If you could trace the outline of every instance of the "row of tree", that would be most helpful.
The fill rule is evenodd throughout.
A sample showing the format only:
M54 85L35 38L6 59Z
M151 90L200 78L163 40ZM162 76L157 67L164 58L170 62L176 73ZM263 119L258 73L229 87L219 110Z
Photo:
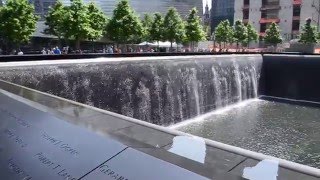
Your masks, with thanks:
M240 45L244 47L248 46L252 42L257 42L259 37L257 32L250 23L245 25L241 20L237 20L232 28L228 20L224 20L217 26L214 33L216 42L218 42L221 50L222 50L222 42L226 48L226 44L231 44L235 43L238 49ZM316 32L316 27L311 24L312 21L309 17L306 22L302 28L301 33L299 37L299 42L305 44L311 44L320 42L320 32ZM268 27L263 38L264 42L268 45L276 46L278 44L283 42L280 31L279 26L275 23L271 23Z
M65 6L61 1L57 1L55 5L51 7L45 19L46 28L44 33L58 37L59 42L64 39L66 43L70 40L76 41L76 48L80 50L80 42L86 40L94 41L103 38L113 41L116 45L138 43L144 41L167 41L181 43L194 43L205 39L205 33L200 19L195 8L191 10L187 20L183 20L175 8L170 8L164 17L159 13L148 15L141 19L130 6L128 0L121 0L114 10L111 18L106 17L102 10L92 2L88 4L83 3L82 0L72 0L69 6ZM1 44L4 44L6 48L17 48L20 44L28 42L35 31L37 21L39 17L35 15L34 6L26 0L7 0L4 6L0 6L0 38Z
M237 47L239 50L239 46L246 47L248 47L251 42L257 42L259 38L259 36L257 32L253 26L249 23L245 24L242 21L238 20L235 22L234 26L231 26L229 21L227 20L223 20L225 21L220 22L216 28L214 33L215 39L215 41L219 44L220 48L221 51L222 49L222 44L224 45L223 47L225 48L227 44L231 44L235 43ZM279 29L275 23L272 23L266 31L266 33L264 39L265 42L272 45L275 45L282 42L282 41Z
M130 6L127 0L123 0L119 2L113 12L113 16L109 20L104 14L94 3L89 3L89 5L85 5L81 0L72 0L70 6L64 6L59 0L56 4L49 12L48 16L46 18L46 24L48 27L46 33L57 36L60 39L74 39L76 42L76 48L80 48L80 42L83 40L97 40L104 36L118 45L125 44L138 43L142 41L147 41L151 42L156 41L166 41L182 43L183 42L188 42L192 43L204 40L205 37L205 33L201 24L201 19L197 14L198 12L195 8L191 10L187 21L182 20L179 14L175 8L170 8L164 18L159 12L152 15L146 14L142 20L139 17Z

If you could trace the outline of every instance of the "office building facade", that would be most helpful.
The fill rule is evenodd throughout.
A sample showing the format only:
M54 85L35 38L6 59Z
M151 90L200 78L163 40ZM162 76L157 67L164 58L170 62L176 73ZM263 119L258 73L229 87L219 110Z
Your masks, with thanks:
M203 17L203 4L202 0L146 0L129 0L130 4L137 14L143 17L144 14L149 13L154 14L152 13L158 12L164 15L168 11L169 7L175 7L178 11L180 14L182 18L186 18L192 8L195 7L197 8L199 12L199 16ZM85 4L94 1L108 17L112 16L113 11L119 1L120 0L84 0ZM71 1L67 0L62 1L65 5L69 5Z
M214 31L216 27L221 21L228 19L232 25L234 22L234 9L235 1L240 1L238 0L212 0L211 19L211 28L212 32Z
M40 20L44 20L45 16L47 15L50 8L51 7L58 1L56 0L30 0L29 2L34 5L35 10L35 14L39 16L40 18Z
M302 27L305 23L307 18L312 18L312 24L318 27L319 32L320 14L320 0L236 0L235 7L234 19L240 19L246 23L250 22L260 34L261 37L265 36L265 32L267 28L270 23L275 22L279 25L283 39L286 41L297 38Z

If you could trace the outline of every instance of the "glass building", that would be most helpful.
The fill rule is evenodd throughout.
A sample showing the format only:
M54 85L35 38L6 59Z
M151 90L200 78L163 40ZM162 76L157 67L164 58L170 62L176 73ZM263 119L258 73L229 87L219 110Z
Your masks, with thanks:
M169 7L175 7L178 11L180 14L182 18L184 18L188 15L190 10L194 7L198 8L199 13L199 17L200 15L202 18L203 12L203 5L202 0L129 0L130 3L133 9L141 16L143 16L143 14L149 13L153 13L158 12L164 14L166 13ZM101 8L106 15L110 17L111 16L116 5L119 1L120 0L93 0L96 4ZM66 5L70 4L70 0L63 0L64 4ZM84 0L85 3L91 2L92 0L88 0Z
M218 24L222 21L228 19L232 25L234 22L234 8L235 0L212 0L211 19L211 31L213 32Z
M57 0L29 0L30 3L34 5L35 10L35 14L39 16L40 18L40 20L44 20L46 14L47 16L49 9L49 8L55 4Z

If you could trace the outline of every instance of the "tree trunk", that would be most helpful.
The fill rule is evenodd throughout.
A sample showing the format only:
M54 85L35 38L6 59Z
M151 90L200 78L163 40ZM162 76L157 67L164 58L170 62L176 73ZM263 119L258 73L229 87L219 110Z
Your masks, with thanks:
M76 38L76 50L80 50L80 42L81 42L80 38Z
M192 52L195 52L195 48L193 40L191 43L192 48Z
M58 47L61 47L61 38L62 37L58 36Z
M95 53L95 46L93 38L91 41L92 45L92 52Z
M170 52L173 52L173 43L174 42L170 41L171 44L170 48Z

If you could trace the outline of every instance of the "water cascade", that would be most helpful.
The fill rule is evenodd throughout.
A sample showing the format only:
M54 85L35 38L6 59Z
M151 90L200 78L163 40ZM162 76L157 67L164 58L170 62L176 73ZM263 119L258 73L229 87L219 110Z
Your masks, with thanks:
M182 121L234 103L248 99L257 97L257 93L259 82L262 61L262 57L258 55L242 56L229 55L225 56L201 56L179 57L163 57L146 60L107 59L97 61L93 60L75 61L65 64L54 61L48 64L41 64L25 66L19 65L8 67L0 67L0 78L15 83L62 97L135 118L145 121L165 126L171 125Z

